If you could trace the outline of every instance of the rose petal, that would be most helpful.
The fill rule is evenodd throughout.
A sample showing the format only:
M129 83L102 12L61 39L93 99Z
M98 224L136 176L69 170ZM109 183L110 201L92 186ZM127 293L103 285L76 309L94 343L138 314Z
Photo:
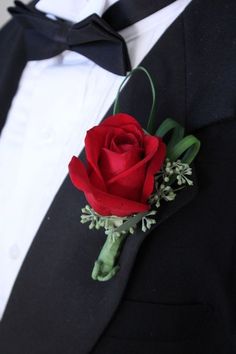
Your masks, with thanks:
M93 128L88 131L86 137L85 141L85 145L86 155L88 163L88 173L91 177L95 185L103 190L106 190L106 184L103 178L104 174L100 168L99 164L100 160L100 154L105 142L106 146L114 136L124 136L125 134L121 127L113 127L112 129L104 124ZM143 132L140 132L135 125L132 125L132 129L137 130L137 140L142 140L142 136ZM112 173L109 174L112 175Z
M104 181L101 173L98 167L99 154L102 148L106 134L106 132L100 132L100 134L96 134L96 128L90 129L87 133L85 140L85 148L87 161L89 166L89 170L92 169L93 171L97 176L97 180L102 189L104 189Z
M122 134L113 137L113 138L110 145L110 150L120 153L126 152L135 148L141 148L143 144L142 145L142 140L140 141L136 135L132 133L123 132Z
M107 118L100 124L100 126L119 127L125 128L126 125L131 125L135 126L141 130L142 130L142 128L141 126L135 118L130 115L122 113L118 113Z
M135 173L140 169L145 168L145 166L152 158L155 154L158 148L159 144L159 138L152 136L147 136L148 142L146 145L145 157L136 164L122 173L112 178L108 181L107 180L106 184L109 185L122 179L126 178Z
M143 153L142 149L138 148L135 147L135 148L127 152L123 153L117 153L104 148L102 150L100 155L99 168L102 174L105 181L106 181L128 169L139 162L142 157L142 153Z
M143 185L143 189L141 201L146 202L147 200L153 192L154 184L154 175L158 172L159 172L163 164L164 160L166 156L166 146L160 138L159 139L159 144L158 149L155 154L155 155L151 161L146 172L146 177L145 181Z
M146 211L150 209L150 206L146 203L141 203L125 198L118 197L111 194L106 193L96 189L97 188L92 188L89 192L85 193L86 198L88 202L95 211L99 214L105 216L109 216L113 215L121 217L125 216L129 216L134 214Z
M135 173L131 174L130 174L128 178L119 179L119 180L107 186L107 189L109 193L118 196L139 202L141 201L142 197L143 188L143 184L145 180L146 174L146 168L140 168L142 169L138 169Z
M87 171L83 164L77 157L73 156L69 164L69 175L71 180L75 187L83 191L84 192L89 192L91 185L90 187L90 182L88 176Z
M93 180L95 184L103 190L105 190L105 183L103 179L103 177L98 165L99 163L100 153L103 147L104 142L109 132L107 128L94 127L88 131L85 140L85 146L86 156L88 164L88 173L93 176Z
M96 188L91 184L86 170L82 162L78 158L74 156L71 161L69 165L69 173L71 180L75 187L84 192L86 198L88 202L95 211L101 215L108 216L112 215L121 216L128 216L136 213L143 212L149 209L149 205L133 201L126 198L120 198L102 191Z

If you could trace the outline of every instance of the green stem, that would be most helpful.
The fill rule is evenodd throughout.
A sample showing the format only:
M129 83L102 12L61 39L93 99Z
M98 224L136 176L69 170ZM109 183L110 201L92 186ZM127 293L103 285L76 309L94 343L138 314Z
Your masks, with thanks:
M92 278L93 280L102 281L107 281L114 277L119 270L120 266L116 264L118 258L120 254L121 249L125 240L127 236L128 235L124 234L117 237L116 237L109 235L106 240L105 244L104 244L97 260L94 265L94 267L92 273Z
M126 82L134 73L138 71L142 71L145 73L149 80L152 92L153 101L152 104L151 110L149 116L147 128L146 131L152 135L155 133L155 124L156 102L156 90L151 76L147 70L143 67L142 66L138 66L138 67L132 70L125 78L121 84L118 90L118 92L114 103L113 114L114 115L120 112L119 100L121 91L123 87Z

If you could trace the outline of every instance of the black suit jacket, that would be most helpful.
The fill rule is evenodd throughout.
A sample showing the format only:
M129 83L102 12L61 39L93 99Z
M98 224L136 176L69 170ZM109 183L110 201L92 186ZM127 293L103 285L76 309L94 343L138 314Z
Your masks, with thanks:
M103 283L93 281L90 276L93 264L105 239L103 231L89 232L87 226L80 223L81 208L85 203L84 195L75 189L67 177L41 225L18 276L0 326L0 354L144 354L236 354L236 264L235 253L236 223L235 219L236 189L236 124L235 120L236 72L236 4L234 0L193 0L168 29L142 62L158 84L158 101L157 124L169 117L176 119L201 140L202 148L195 164L194 186L178 195L176 201L165 205L158 216L158 222L148 234L138 232L127 240L121 256L121 270L113 280ZM11 21L0 31L0 124L3 126L23 69L26 63L22 31L15 21ZM121 99L122 110L134 115L145 126L151 102L150 88L142 75L137 74L129 82L123 91Z

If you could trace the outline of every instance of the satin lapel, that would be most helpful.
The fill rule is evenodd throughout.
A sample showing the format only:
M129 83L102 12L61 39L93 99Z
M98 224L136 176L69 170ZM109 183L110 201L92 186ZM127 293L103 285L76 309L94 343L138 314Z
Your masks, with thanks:
M87 226L80 223L81 208L86 202L82 194L73 187L70 181L67 177L47 214L39 230L31 247L17 279L0 328L0 352L17 353L16 348L24 348L23 352L46 353L54 353L56 347L58 353L79 354L89 353L110 321L120 302L130 275L139 248L147 234L137 231L135 236L128 238L120 259L121 269L117 276L109 282L99 283L92 280L90 276L93 265L105 240L103 231L90 232ZM143 61L142 65L148 69L158 84L158 95L159 109L157 115L157 124L169 116L185 124L185 68L184 33L182 19L180 15ZM150 107L150 89L144 77L138 74L131 79L123 91L121 99L122 111L134 114L145 127ZM166 220L178 210L191 201L197 190L195 179L195 186L179 194L176 201L165 205L158 216L158 222L155 227ZM83 151L81 158L85 157Z

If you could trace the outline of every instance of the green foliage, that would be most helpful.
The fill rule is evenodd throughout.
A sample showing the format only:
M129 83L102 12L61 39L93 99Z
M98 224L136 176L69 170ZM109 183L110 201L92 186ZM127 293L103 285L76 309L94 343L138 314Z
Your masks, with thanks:
M98 230L102 228L104 229L106 235L114 239L114 240L122 235L134 234L137 225L141 222L141 228L143 232L145 232L150 229L156 223L156 219L154 217L157 213L163 199L166 202L174 201L178 191L188 185L192 187L193 183L190 177L192 174L192 170L187 163L182 163L180 159L173 163L167 158L160 172L155 177L155 187L153 193L149 199L149 203L151 207L151 211L147 211L147 212L125 217L109 216L102 216L97 213L87 204L82 210L81 221L83 223L89 223L89 229L94 229Z

